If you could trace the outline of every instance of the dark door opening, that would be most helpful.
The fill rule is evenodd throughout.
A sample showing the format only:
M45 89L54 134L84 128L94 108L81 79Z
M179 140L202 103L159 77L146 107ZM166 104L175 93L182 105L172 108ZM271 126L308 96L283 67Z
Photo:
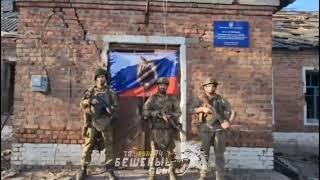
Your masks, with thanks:
M5 114L11 114L13 111L13 101L14 95L15 67L15 62L9 61L5 61L1 62L1 114L7 113Z
M148 98L147 96L143 97L138 97L118 96L119 104L119 109L117 113L118 118L114 125L115 125L114 132L115 132L114 137L116 143L114 143L114 148L116 153L115 156L120 158L124 156L124 151L150 151L150 146L149 131L146 123L142 118L142 109L144 104ZM110 44L110 52L114 52L139 53L152 53L158 51L171 50L176 50L179 54L179 46L167 46L167 47L159 45L147 45L125 44ZM180 74L179 72L178 77L178 82L180 82ZM110 64L108 68L110 71ZM111 74L108 75L111 77Z

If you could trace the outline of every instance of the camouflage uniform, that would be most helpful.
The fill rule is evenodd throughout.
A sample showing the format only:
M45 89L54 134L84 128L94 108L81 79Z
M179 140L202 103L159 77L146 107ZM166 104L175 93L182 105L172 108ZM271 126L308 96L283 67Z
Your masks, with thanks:
M151 134L150 138L151 142L151 146L150 169L150 179L154 179L156 175L155 170L155 161L156 159L155 150L160 150L164 152L170 162L169 169L170 176L170 180L175 179L175 155L174 150L175 146L174 141L175 137L177 137L177 130L168 122L161 118L161 111L165 112L165 114L169 115L171 119L177 124L180 116L181 112L178 99L176 97L165 94L158 93L148 98L144 106L144 109L143 113L144 117L148 120L149 124L149 128L151 128ZM157 83L169 84L168 80L165 78L160 78Z
M199 119L201 123L200 129L201 135L201 149L206 157L207 163L209 159L210 146L213 145L214 147L215 158L216 176L217 180L224 180L224 171L225 161L224 157L225 145L225 130L220 130L222 129L221 125L224 121L228 121L232 111L232 107L228 101L220 95L216 94L215 96L210 98L205 95L197 102L198 106L196 107L203 106L208 106L213 108L214 112L209 114L199 114ZM209 169L202 169L200 173L200 179L205 179L209 173ZM210 84L218 85L218 82L214 79L207 79L203 85L204 86Z
M112 171L113 159L112 145L113 143L113 131L112 127L111 122L114 117L114 113L118 105L117 98L115 93L110 87L106 86L99 88L95 86L85 91L84 95L81 99L80 106L83 110L84 128L84 133L85 141L83 150L83 154L81 162L82 165L85 170L90 163L91 159L92 150L96 149L100 150L105 149L105 164L108 171ZM98 75L104 75L107 73L102 69L98 69L95 76L95 81ZM91 103L92 99L97 99L98 103L94 105ZM104 110L108 108L108 111ZM85 174L86 177L86 171Z

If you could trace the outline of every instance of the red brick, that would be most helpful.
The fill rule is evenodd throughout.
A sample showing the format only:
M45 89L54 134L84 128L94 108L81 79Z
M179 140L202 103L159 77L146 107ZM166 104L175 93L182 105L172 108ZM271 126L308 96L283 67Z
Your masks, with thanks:
M35 141L35 139L31 139L30 138L26 139L26 142L29 143L34 143Z
M44 134L44 130L37 130L37 134Z
M18 133L16 133L14 134L13 135L14 138L19 138L23 137L23 135Z
M46 130L45 133L47 135L51 135L52 133L52 131L50 130Z
M49 143L49 140L47 139L41 139L41 142L44 143Z
M67 135L68 133L68 131L59 131L59 134L62 135Z
M27 129L26 132L28 134L32 134L34 131L31 129Z
M62 142L66 144L69 144L70 142L70 140L63 140Z
M22 137L24 138L28 138L28 134L23 134Z
M58 138L61 139L67 139L67 135L58 135Z
M38 137L42 139L48 139L52 138L52 135L40 134Z
M19 143L25 143L26 142L26 138L19 138Z
M60 133L61 132L56 130L51 132L53 133L51 134L55 135L59 135Z
M77 140L70 140L70 143L73 144L77 144Z
M22 134L26 133L26 129L22 128L21 130L20 128L20 133Z
M29 134L28 133L27 138L34 139L38 137L38 135L36 134Z
M68 131L68 135L76 135L80 134L79 131Z
M76 140L80 139L80 135L68 135L67 138L71 140Z
M36 143L41 143L42 142L40 138L37 138L33 141Z

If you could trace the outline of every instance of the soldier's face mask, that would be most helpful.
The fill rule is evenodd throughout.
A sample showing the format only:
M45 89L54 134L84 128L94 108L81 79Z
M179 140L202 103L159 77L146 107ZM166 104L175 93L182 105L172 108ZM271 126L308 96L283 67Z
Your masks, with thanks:
M103 75L101 75L97 77L97 81L98 85L102 85L101 86L105 85L106 81L106 77Z
M217 88L217 85L211 84L207 84L209 85L205 85L204 88L205 92L209 94L214 94Z
M158 86L159 92L164 94L165 93L166 93L168 86L167 84L160 84L162 83L158 84Z

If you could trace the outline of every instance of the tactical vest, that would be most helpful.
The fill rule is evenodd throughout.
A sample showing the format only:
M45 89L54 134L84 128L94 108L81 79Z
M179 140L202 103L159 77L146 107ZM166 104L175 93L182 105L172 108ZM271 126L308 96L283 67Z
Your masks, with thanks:
M92 124L95 129L101 132L102 131L106 129L107 127L111 125L112 117L113 119L112 112L109 110L112 110L112 106L113 104L110 93L108 88L107 88L103 91L98 91L95 89L93 89L91 99L95 99L99 102L94 105L91 106L92 118Z
M164 111L166 113L170 113L172 111L172 107L173 105L169 96L164 97L166 98L160 100L159 98L156 99L153 105L153 108L160 111ZM166 122L160 117L157 117L152 119L151 128L160 129L167 129L172 128L171 124Z
M200 114L200 118L201 122L208 125L209 126L215 126L219 124L220 121L220 124L224 117L224 111L223 104L221 104L221 96L217 95L217 96L210 100L210 104L213 108L214 113L206 114L202 113ZM202 106L206 106L206 104L204 102Z

